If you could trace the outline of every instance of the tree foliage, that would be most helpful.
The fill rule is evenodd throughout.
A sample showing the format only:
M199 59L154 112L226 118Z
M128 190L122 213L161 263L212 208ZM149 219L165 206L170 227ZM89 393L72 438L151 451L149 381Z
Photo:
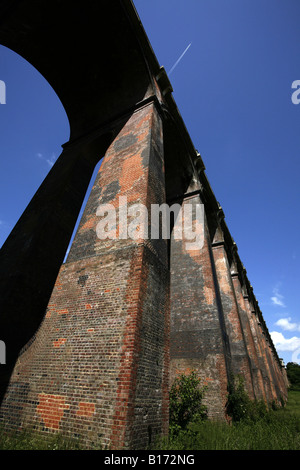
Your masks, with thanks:
M292 362L288 362L286 366L287 375L289 382L291 391L292 390L299 390L300 392L300 365L296 363Z

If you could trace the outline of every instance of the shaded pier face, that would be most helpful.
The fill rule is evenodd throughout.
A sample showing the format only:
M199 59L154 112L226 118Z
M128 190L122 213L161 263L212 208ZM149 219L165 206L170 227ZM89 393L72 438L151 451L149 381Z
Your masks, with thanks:
M171 94L172 89L164 70L159 67L131 1L88 1L80 8L69 2L54 1L45 5L26 0L17 2L0 2L0 43L20 54L39 70L57 93L67 113L71 130L70 141L64 144L62 153L19 220L0 252L0 338L6 346L6 364L0 364L1 406L0 416L7 429L32 428L41 433L60 432L69 437L79 437L88 446L95 444L117 449L143 449L159 434L168 432L168 390L175 376L195 368L207 386L206 402L210 417L224 419L228 380L238 372L245 377L248 393L252 398L277 399L287 394L282 371L262 320L261 314L219 206L208 184L201 158L193 147ZM164 205L192 209L191 227L198 236L198 244L188 249L188 239L175 237L176 217L170 224L170 236L152 236L152 207ZM144 207L147 215L143 227L149 229L147 237L133 231L124 235L120 222L123 214L130 225L136 207ZM63 261L94 168L102 157L102 162L67 259ZM114 210L115 218L109 227L114 236L101 238L104 208Z

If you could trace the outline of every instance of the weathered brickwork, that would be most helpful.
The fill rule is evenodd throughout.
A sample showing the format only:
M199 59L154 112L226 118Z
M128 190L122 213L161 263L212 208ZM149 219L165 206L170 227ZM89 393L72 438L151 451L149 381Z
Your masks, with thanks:
M195 369L207 388L204 399L210 419L225 420L229 380L239 374L243 376L249 397L270 402L287 398L287 377L278 357L235 244L224 220L224 214L211 189L200 154L194 148L172 96L172 87L164 70L157 62L131 1L113 2L86 2L79 15L69 18L76 6L60 1L58 16L56 1L44 6L28 0L25 12L23 2L14 2L0 26L0 40L36 65L57 89L70 119L71 137L60 157L28 206L0 253L0 331L6 343L8 364L0 366L0 418L6 430L30 428L42 434L60 433L68 437L78 437L87 448L94 445L112 449L143 449L159 435L168 432L168 396L174 377ZM175 237L175 226L170 237L152 237L151 210L154 204L175 203L194 209L191 227L200 240L192 249L187 245L191 241L182 231L183 239ZM66 262L62 262L95 165L104 156ZM131 224L136 204L142 204L147 210L145 232ZM59 18L55 37L40 36L40 21L49 22L48 29L53 28L52 17ZM89 54L91 44L106 44L104 63ZM62 36L78 40L78 24L80 20L80 47L66 48ZM74 88L74 73L80 63L86 74L80 77L80 87ZM106 226L104 206L115 209L116 217ZM104 227L110 237L102 239L99 234ZM203 208L203 218L195 210L200 204ZM130 237L124 230L124 214Z
M230 345L231 357L231 371L233 375L236 375L242 373L245 378L246 388L250 397L254 398L253 386L250 366L250 362L246 346L246 340L244 336L243 329L240 318L240 314L232 281L229 267L223 242L214 245L213 249L214 261L219 284L222 304L224 312L226 328Z
M84 213L68 259L61 269L43 322L32 344L20 355L3 408L19 426L31 425L42 431L60 431L70 436L79 436L89 444L101 444L113 448L144 447L156 434L166 431L168 423L168 357L169 273L167 267L166 240L144 241L128 239L102 241L97 238L96 225L99 221L96 212L98 206L109 202L117 206L119 195L126 196L128 204L143 202L147 207L152 203L160 203L164 200L162 135L160 119L153 104L135 113L108 150Z
M172 382L177 374L186 372L192 369L197 370L202 378L202 383L208 386L205 399L208 409L208 413L211 418L226 419L225 409L229 380L234 380L234 376L241 375L245 380L245 387L250 399L263 400L267 403L287 398L286 380L254 296L244 268L239 259L236 246L231 237L225 224L223 211L210 192L205 176L202 163L197 156L195 166L199 178L197 196L199 202L204 202L205 211L207 216L204 220L203 230L205 242L199 251L187 254L183 248L184 243L172 240L171 251L171 360L170 378ZM184 204L191 203L192 199L185 196Z
M203 237L203 246L191 251L186 249L188 239L178 240L172 238L171 247L171 347L171 381L178 374L193 368L197 370L203 382L208 388L205 399L211 417L224 418L224 412L226 400L227 382L226 351L223 337L225 333L222 328L214 278L210 250L210 241L205 217L204 222L199 228ZM185 199L182 206L189 204L202 204L198 196Z

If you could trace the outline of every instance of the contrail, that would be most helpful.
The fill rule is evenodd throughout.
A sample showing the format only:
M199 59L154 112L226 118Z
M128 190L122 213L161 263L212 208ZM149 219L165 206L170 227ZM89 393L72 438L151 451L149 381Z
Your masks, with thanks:
M187 51L190 47L192 43L190 43L184 51L179 58L175 63L168 73L170 75L181 60L186 53Z

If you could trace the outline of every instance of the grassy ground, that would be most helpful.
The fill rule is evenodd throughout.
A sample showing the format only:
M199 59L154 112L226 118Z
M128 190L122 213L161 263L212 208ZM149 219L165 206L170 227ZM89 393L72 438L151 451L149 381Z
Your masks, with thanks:
M285 408L267 413L264 417L254 422L250 421L243 421L230 425L223 423L219 423L208 421L197 423L190 425L188 431L183 431L177 436L161 442L156 446L156 449L169 450L300 450L300 392L293 391L289 393L289 398L288 403Z
M255 422L241 422L231 425L206 421L192 424L188 431L181 432L177 437L162 441L154 448L158 450L300 450L300 391L290 391L287 405L282 409L270 412ZM79 444L73 441L65 440L59 435L46 439L40 436L26 432L16 435L8 435L0 431L0 450L80 450Z
M0 430L0 450L80 450L80 445L75 441L65 439L60 435L55 435L48 438L44 437L44 436L25 431L17 434L11 434L9 435Z

